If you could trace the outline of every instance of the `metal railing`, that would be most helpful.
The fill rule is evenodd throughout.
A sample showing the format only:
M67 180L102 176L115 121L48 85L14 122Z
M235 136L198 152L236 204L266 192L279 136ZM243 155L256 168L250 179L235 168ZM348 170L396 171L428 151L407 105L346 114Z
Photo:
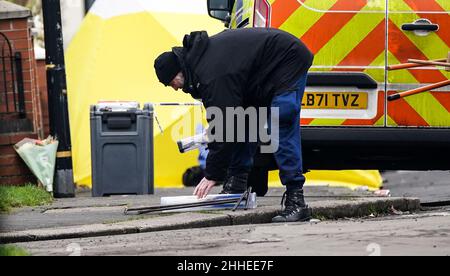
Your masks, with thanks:
M25 105L24 86L22 66L22 56L20 52L14 52L10 42L7 36L0 32L0 114L10 114L17 113L21 118L25 117Z

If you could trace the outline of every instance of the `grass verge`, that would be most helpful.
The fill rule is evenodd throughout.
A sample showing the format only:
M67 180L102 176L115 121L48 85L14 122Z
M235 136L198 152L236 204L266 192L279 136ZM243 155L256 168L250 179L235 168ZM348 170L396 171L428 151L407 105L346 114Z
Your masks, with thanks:
M15 246L5 245L0 245L0 256L4 257L5 256L30 256L30 254L25 250L21 248Z
M53 201L52 195L44 190L34 185L28 184L29 185L18 187L0 187L0 212L9 212L12 208L16 208L28 206L39 206L48 204Z

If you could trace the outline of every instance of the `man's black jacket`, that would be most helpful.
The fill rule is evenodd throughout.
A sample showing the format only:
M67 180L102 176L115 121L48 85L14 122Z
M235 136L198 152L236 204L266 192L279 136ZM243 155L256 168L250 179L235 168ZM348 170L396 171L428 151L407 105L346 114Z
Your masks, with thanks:
M211 37L205 32L194 32L184 38L183 47L173 49L181 64L186 81L183 91L191 94L194 98L202 100L205 108L217 107L224 111L226 107L269 107L275 94L291 87L312 65L313 55L299 39L286 32L274 29L256 28L249 29L228 30ZM208 145L209 149L206 168L206 178L210 180L223 181L226 175L233 151L233 143L225 143L213 142Z

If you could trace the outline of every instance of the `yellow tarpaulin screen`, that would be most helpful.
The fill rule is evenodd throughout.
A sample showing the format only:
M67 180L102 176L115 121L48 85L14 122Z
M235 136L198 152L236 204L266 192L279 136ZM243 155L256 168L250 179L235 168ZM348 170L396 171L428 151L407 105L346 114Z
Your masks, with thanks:
M199 30L207 30L209 34L214 34L224 29L222 23L209 17L206 11L206 0L166 0L162 1L116 0L97 0L67 50L66 57L69 106L73 152L74 178L78 185L91 185L91 168L89 106L101 100L116 100L137 101L141 103L180 102L193 102L191 97L181 92L176 92L169 88L163 87L157 80L153 67L154 60L161 52L170 50L172 46L180 45L184 34ZM156 113L164 130L162 134L155 125L155 187L181 187L181 176L187 168L196 165L197 153L180 154L173 138L174 127L185 117L201 110L195 107L156 107ZM358 178L358 182L368 186L367 182L381 184L375 171L371 174ZM326 172L326 179L333 179L334 173ZM313 180L316 174L310 174L309 179ZM353 177L347 177L344 181L352 181ZM323 179L323 173L316 176ZM348 176L355 172L346 172ZM192 131L196 126L192 124Z

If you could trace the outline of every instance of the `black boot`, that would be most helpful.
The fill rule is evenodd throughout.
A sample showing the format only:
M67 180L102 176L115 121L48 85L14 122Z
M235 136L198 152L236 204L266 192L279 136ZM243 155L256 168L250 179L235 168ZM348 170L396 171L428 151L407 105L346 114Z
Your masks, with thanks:
M225 182L223 186L223 190L222 190L221 194L243 194L247 189L248 174L240 174L238 175L229 177Z
M305 202L303 190L299 189L300 190L288 191L283 195L282 206L284 201L285 208L280 214L272 219L272 222L276 223L295 222L303 222L311 220L312 216L312 211Z

